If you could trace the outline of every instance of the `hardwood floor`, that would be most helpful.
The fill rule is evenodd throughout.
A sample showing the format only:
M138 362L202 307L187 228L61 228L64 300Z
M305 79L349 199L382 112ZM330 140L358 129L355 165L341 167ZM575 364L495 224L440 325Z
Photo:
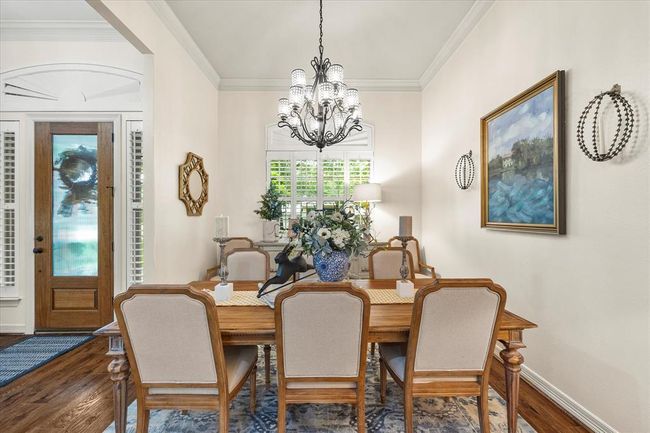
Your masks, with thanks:
M95 339L0 389L0 433L101 433L113 421L112 388L106 369L108 360L105 356L107 349L107 338ZM520 414L540 433L588 433L589 431L578 423L529 385L522 381L520 395ZM494 361L489 384L503 396L505 391L502 364ZM21 340L22 336L0 335L0 348ZM134 400L134 387L130 385L129 401Z

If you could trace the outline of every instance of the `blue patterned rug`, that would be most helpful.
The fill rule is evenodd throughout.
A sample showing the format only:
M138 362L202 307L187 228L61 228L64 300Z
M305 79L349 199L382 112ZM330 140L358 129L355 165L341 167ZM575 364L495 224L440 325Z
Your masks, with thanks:
M0 387L4 386L24 375L34 370L56 358L74 349L92 339L94 336L79 336L67 335L65 336L31 336L12 345L0 350Z
M476 398L415 398L414 403L414 432L441 433L479 433ZM263 354L260 350L258 372L256 412L252 415L248 411L249 386L245 385L231 405L229 432L246 433L265 433L277 431L276 421L277 411L274 350L272 362L272 385L267 388L264 384ZM386 404L382 406L379 397L378 357L369 358L366 382L366 424L368 433L404 432L402 391L389 376ZM303 404L299 405L288 405L287 416L287 432L324 433L356 433L356 414L352 405L327 405ZM149 433L191 433L214 432L218 430L217 413L191 411L185 414L178 411L158 410L151 413ZM505 402L494 390L490 389L489 401L491 433L507 433L506 411ZM128 409L127 433L135 433L137 403L133 402ZM519 416L518 433L535 433L535 429ZM103 433L114 433L114 425L110 425Z

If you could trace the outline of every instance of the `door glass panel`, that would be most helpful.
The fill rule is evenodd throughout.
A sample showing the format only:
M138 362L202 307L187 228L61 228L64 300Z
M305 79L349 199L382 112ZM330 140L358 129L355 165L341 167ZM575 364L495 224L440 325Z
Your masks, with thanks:
M53 205L52 214L52 262L53 276L98 276L98 224L97 189L98 185L97 168L97 135L58 135L52 135L53 163L52 201Z

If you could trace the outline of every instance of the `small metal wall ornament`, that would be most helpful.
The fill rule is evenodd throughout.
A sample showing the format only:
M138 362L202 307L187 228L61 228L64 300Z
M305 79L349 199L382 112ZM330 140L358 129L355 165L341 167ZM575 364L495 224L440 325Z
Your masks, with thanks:
M474 163L472 159L472 152L471 149L468 153L461 156L458 161L455 168L455 179L457 184L460 189L464 190L468 189L471 185L474 179L475 175L475 167Z
M579 146L583 153L590 159L594 161L601 162L609 160L613 158L621 152L631 137L634 126L634 115L633 110L630 104L621 94L621 85L615 84L610 91L600 93L590 101L583 111L579 119L577 127L577 138ZM598 135L599 129L598 125L599 119L598 117L601 104L605 96L609 97L615 108L618 120L615 134L611 144L606 153L600 153L598 146ZM593 107L594 110L592 128L592 143L593 153L586 147L584 136L585 124Z

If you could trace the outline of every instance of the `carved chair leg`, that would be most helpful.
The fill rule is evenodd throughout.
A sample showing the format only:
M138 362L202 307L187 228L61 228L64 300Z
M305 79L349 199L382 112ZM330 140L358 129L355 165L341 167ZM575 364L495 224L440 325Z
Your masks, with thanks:
M278 410L277 421L278 433L286 433L286 398L283 391L279 389L278 398Z
M225 395L220 397L219 410L219 433L228 433L229 429L229 402L228 397L229 396Z
M383 358L380 357L379 364L380 362L380 400L383 405L385 403L387 387L387 373L386 366L384 362Z
M250 411L252 415L255 411L256 405L256 383L257 377L256 379L257 371L257 366L255 366L252 371L250 375Z
M370 353L371 357L373 357L375 356L376 348L376 343L371 343L370 349Z
M366 433L365 408L365 387L361 386L358 391L356 409L357 407L357 415L358 433Z
M482 433L490 433L489 415L488 400L488 391L487 380L484 385L482 383L480 395L477 398L478 415L479 419L480 431Z
M265 383L267 386L270 384L271 366L271 346L269 345L264 345L265 368Z
M150 411L144 408L144 404L138 404L137 409L136 429L136 433L148 433Z
M413 433L413 396L410 389L404 389L404 413L405 429L405 433Z

